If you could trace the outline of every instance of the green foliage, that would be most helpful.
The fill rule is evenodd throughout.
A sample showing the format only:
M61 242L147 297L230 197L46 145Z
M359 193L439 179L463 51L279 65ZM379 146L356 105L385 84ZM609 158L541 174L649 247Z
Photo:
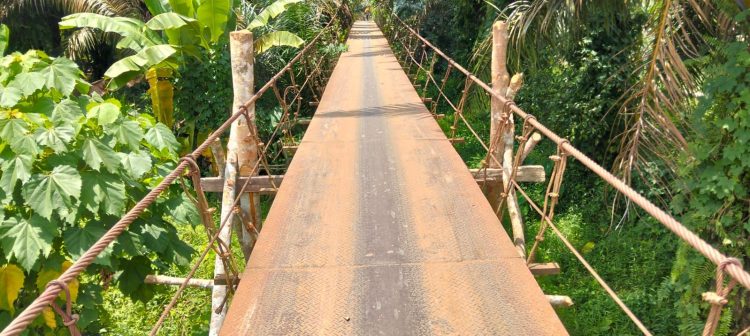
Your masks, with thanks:
M305 42L295 34L287 31L275 31L264 34L254 41L254 53L259 54L264 53L273 47L280 46L288 46L296 48L302 45Z
M677 191L672 203L672 208L681 215L681 220L702 237L707 238L730 256L744 256L743 264L750 264L750 211L747 205L750 194L750 55L745 42L717 42L718 46L710 64L706 68L707 80L697 110L692 119L692 126L701 136L690 140L691 156L683 155L679 179L675 182ZM675 306L679 313L681 330L686 332L704 316L707 306L696 302L694 298L713 286L713 268L709 264L708 277L697 277L695 270L708 264L705 259L682 250L673 271L675 286L682 294ZM748 291L738 290L731 296L730 305L735 313L732 323L735 331L749 323L748 316L741 313L748 310Z
M148 8L154 11L155 16L145 23L137 19L122 17L110 17L93 13L77 13L64 17L59 24L61 29L80 28L94 28L104 32L118 34L121 38L117 45L118 49L129 49L136 53L115 62L105 73L105 78L110 79L108 87L114 90L122 87L132 80L143 74L154 77L149 79L153 110L159 121L172 128L173 124L173 87L170 82L171 75L163 78L151 75L165 68L175 70L187 61L185 55L200 56L200 48L208 50L215 46L226 33L232 1L228 0L204 0L199 2L196 10L192 1L175 0L170 2L152 1L147 4Z
M255 33L254 48L255 55L260 55L274 47L280 47L287 46L297 48L303 44L304 40L294 33L287 31L272 29L270 20L277 17L289 9L291 5L302 2L302 0L277 0L272 3L256 14L254 6L243 2L238 8L240 15L240 23L246 29Z
M203 27L203 30L208 32L203 34L204 36L208 35L212 43L218 42L219 38L224 34L229 17L232 1L230 0L201 0L197 10L197 18Z
M0 297L0 314L10 314L28 304L48 282L70 265L67 260L77 259L96 241L136 202L160 181L162 172L175 166L179 145L167 127L115 100L86 95L88 88L75 64L66 59L49 57L42 52L30 51L25 54L13 53L0 59L0 83L5 89L0 115L0 232L0 257L6 265L0 268L0 285L5 292ZM82 328L94 328L100 306L94 304L101 291L100 281L106 281L106 274L115 274L118 286L126 295L139 300L148 300L154 293L143 286L143 275L175 265L185 265L193 250L178 238L175 225L196 223L197 215L191 203L185 201L181 189L175 186L171 188L132 225L129 230L96 259L79 291L77 282L72 297L79 307ZM62 326L50 312L32 326L34 332ZM36 286L17 287L18 281Z
M189 60L183 69L190 69L190 71L181 71L182 75L175 80L175 118L178 124L183 125L182 129L183 133L204 133L216 129L230 114L233 98L230 57L226 47L215 52L205 52L201 57L205 61Z
M273 3L269 5L256 15L252 21L247 25L246 29L251 30L262 27L268 25L269 21L274 18L281 14L292 4L302 2L302 0L278 0Z
M0 56L3 56L8 45L9 37L9 31L8 27L4 24L0 24Z

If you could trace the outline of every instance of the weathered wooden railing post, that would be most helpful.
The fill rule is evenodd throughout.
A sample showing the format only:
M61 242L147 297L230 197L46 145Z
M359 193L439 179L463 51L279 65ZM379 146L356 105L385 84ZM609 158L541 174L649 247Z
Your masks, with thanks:
M514 123L512 114L499 99L492 97L491 102L490 158L488 164L489 168L502 169L502 184L489 184L487 191L487 197L494 210L503 204L501 198L507 197L505 202L511 222L514 242L521 256L525 256L525 242L523 228L523 223L514 190L510 187L508 195L502 195L510 182L513 160ZM511 98L519 87L509 88L510 78L506 65L508 35L506 22L498 21L493 25L492 32L493 36L491 66L492 87L494 92L501 96Z
M237 230L243 253L247 259L258 235L253 232L248 232L247 227L259 227L259 209L257 195L248 193L242 196L239 209L233 206L234 201L242 186L237 184L240 176L251 176L257 174L258 150L258 139L256 135L254 105L247 107L247 118L241 117L231 125L229 140L228 140L221 213L221 222L230 221L221 231L219 237L227 246L231 245L232 226ZM232 113L236 113L254 94L254 80L253 67L254 61L253 36L251 32L244 30L230 33L230 46L234 96ZM209 335L217 335L225 317L228 305L227 298L227 285L214 285L212 289L212 308ZM224 267L221 256L217 255L215 259L215 278L220 278L228 272Z

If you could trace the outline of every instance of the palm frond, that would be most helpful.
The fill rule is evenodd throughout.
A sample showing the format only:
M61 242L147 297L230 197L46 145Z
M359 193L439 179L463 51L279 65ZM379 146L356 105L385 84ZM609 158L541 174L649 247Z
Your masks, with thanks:
M705 55L708 47L702 36L708 32L712 36L726 36L731 29L731 22L724 13L713 6L710 2L691 0L686 3L670 0L656 2L649 9L651 19L643 33L643 41L631 75L637 79L632 87L624 93L619 102L618 116L624 131L613 138L619 150L612 170L629 184L635 175L648 184L664 184L664 178L645 173L647 165L657 162L670 174L677 171L676 159L679 153L689 153L685 135L691 132L685 121L693 107L701 84L700 71L691 67L688 63Z

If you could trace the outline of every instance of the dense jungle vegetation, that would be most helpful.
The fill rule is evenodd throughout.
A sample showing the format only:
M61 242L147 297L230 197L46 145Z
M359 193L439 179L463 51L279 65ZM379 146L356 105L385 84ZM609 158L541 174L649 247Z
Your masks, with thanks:
M383 12L395 12L441 49L489 83L491 24L498 19L510 22L509 72L524 74L524 83L515 99L518 105L665 209L725 253L741 258L746 266L750 261L750 164L748 160L750 133L750 69L748 1L691 2L687 1L425 1L387 0ZM701 293L713 290L715 266L638 208L629 203L579 163L569 162L555 219L566 236L655 335L699 335L702 331L709 305L700 299ZM570 295L576 305L557 311L572 335L636 335L640 332L556 237L548 233L542 244L541 260L560 262L561 275L538 278L545 293ZM731 294L717 334L736 335L750 326L750 292L737 288ZM489 98L472 91L465 112L472 123L483 135L489 134ZM480 167L486 153L464 126L456 134L468 140L456 148L470 166ZM544 165L549 173L553 165L547 156L555 153L555 145L544 141L525 162ZM528 242L536 235L540 217L521 200ZM458 100L464 87L464 77L451 74L447 86L448 96ZM543 200L545 186L527 186L535 200ZM448 116L440 122L447 133L453 122L448 106L440 110ZM437 79L445 73L447 62L435 63ZM433 88L427 96L439 95Z
M378 17L380 25L394 24L386 18L393 12L417 28L430 41L485 80L489 79L491 24L498 19L510 22L509 71L524 74L524 83L515 100L519 106L650 198L724 253L750 265L750 16L750 1L429 0L0 0L0 275L0 328L4 326L172 169L181 155L191 150L231 114L232 96L228 32L249 28L256 36L255 83L260 86L278 71L332 18L338 26L317 52L324 57L324 69L331 70L339 54L345 51L346 28L366 12ZM560 229L655 335L700 335L709 307L700 294L714 289L715 266L610 188L579 163L570 161L555 218ZM146 274L184 276L208 241L196 210L180 186L175 184L69 288L84 334L137 335L147 333L176 289L143 283ZM549 234L541 245L539 260L559 262L562 274L537 278L545 293L571 296L576 305L556 310L572 335L638 335L638 331L561 242ZM208 330L210 291L191 287L162 330L167 335L204 335ZM735 335L750 327L750 293L739 286L729 294L718 335ZM489 138L489 97L472 90L464 113L483 138ZM266 95L256 105L259 133L266 140L283 113L272 94ZM479 168L486 152L465 127L458 127L456 135L467 140L455 146L470 167ZM49 308L35 321L30 334L67 334L60 318ZM549 177L555 145L544 140L525 162L544 166ZM280 143L272 143L273 160L265 173L282 173L289 160ZM521 200L528 241L536 235L540 218ZM458 100L465 80L455 73L448 77L445 94ZM454 118L444 103L437 108L447 116L439 122L448 133ZM206 175L216 175L209 154L198 162ZM544 199L545 185L528 184L533 199ZM213 264L205 261L195 277L212 278ZM436 62L435 76L442 76L448 64ZM299 140L304 127L294 127L291 141ZM303 92L304 101L314 101L319 92ZM314 110L305 103L300 115L310 117ZM265 197L261 204L266 211L272 200ZM428 88L428 96L437 96L436 88ZM220 198L213 195L209 202L219 204Z

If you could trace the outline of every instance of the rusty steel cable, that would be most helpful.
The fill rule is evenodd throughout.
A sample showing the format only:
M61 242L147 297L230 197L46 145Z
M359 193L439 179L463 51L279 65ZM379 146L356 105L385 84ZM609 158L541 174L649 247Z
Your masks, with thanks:
M159 319L152 328L150 335L155 336L165 321L169 313L176 305L183 291L184 291L200 265L205 259L213 244L218 238L222 230L233 218L233 216L227 216L220 224L218 229L209 242L207 246L201 254L178 289L173 295L169 303L162 312ZM232 203L231 207L236 209L240 203L245 191L251 182L251 179L247 179L240 189ZM264 159L269 147L264 145L259 155L260 159L256 161L251 171L256 171L262 163L267 167L267 163ZM273 89L277 90L275 80L273 83L269 83L264 86L265 90L258 92L253 98L259 95L261 96L267 91L269 86ZM281 127L282 123L277 123L269 139L274 139ZM248 114L248 111L244 104L240 113ZM281 118L288 117L289 110L287 108ZM255 136L257 141L257 136L251 128L251 135ZM276 76L282 75L285 70L283 69ZM297 94L300 95L302 91L300 89ZM289 69L293 63L288 64ZM227 297L222 305L226 303ZM247 127L251 127L249 123ZM256 233L258 231L253 228Z
M417 64L418 68L424 70L427 74L428 79L425 84L425 89L431 80L438 90L440 96L442 96L454 111L454 112L458 113L459 112L458 108L445 94L443 90L439 84L437 82L432 74L423 69L421 65ZM408 55L412 62L416 63L417 62L415 58L410 54L408 54Z
M515 181L511 181L515 189L519 191L536 212L537 212L563 243L596 280L605 290L614 301L619 306L641 331L645 335L651 336L651 333L640 320L624 303L614 291L609 286L594 269L558 229L549 218Z
M297 104L301 104L301 96L305 87L306 87L309 83L312 87L311 74L319 71L323 61L324 57L321 56L312 72L306 76L305 81L301 85L292 101L297 101ZM275 161L282 154L283 150L283 144L282 146L282 150L277 153L273 158L272 161ZM269 139L269 143L273 141L273 137Z
M183 160L156 186L138 202L76 261L55 280L66 284L73 280L89 266L97 257L104 250L141 215L145 209L155 202L159 195L163 192L183 174L189 163ZM314 46L321 37L323 32L333 23L335 17L294 57L253 96L246 102L220 126L213 132L192 152L186 156L193 159L197 158L239 118L245 115L245 111L261 97L285 72ZM46 307L50 305L63 289L59 286L49 286L25 309L11 321L9 325L1 332L0 336L15 336L23 332Z
M442 92L445 88L445 86L450 76L452 69L452 65L448 64L446 71L439 87L439 91ZM431 114L436 115L437 111L437 109L441 95L438 95L435 100L433 100L431 108Z
M535 119L530 119L530 124L545 136L561 147L570 156L576 159L638 206L649 214L684 241L707 258L717 266L727 261L728 257L705 241L682 224L636 191L623 181L615 176L544 125ZM530 115L518 107L515 103L499 94L495 93L490 86L456 62L406 24L395 14L391 13L401 25L417 38L451 64L459 71L467 76L490 95L504 104L508 103L512 112L522 118L526 118ZM741 265L731 264L726 266L725 272L747 289L750 289L750 274Z
M183 282L173 296L169 303L163 311L159 319L152 329L150 335L156 335L156 334L165 321L168 314L176 305L179 298L188 285L189 281L194 275L200 265L205 259L212 246L219 236L222 229L230 222L231 222L232 216L227 216L220 224L218 229L214 235L211 238L208 245L200 255L199 259L196 261ZM240 189L231 206L232 208L236 208L239 204L244 193L244 192L251 183L251 179L247 179ZM278 122L270 137L272 140L277 135L281 125L282 124ZM262 150L259 157L264 157L270 146L262 146ZM257 160L254 165L252 172L259 168L262 160ZM263 94L260 91L256 94ZM243 113L248 113L245 109ZM286 112L288 115L288 110Z

